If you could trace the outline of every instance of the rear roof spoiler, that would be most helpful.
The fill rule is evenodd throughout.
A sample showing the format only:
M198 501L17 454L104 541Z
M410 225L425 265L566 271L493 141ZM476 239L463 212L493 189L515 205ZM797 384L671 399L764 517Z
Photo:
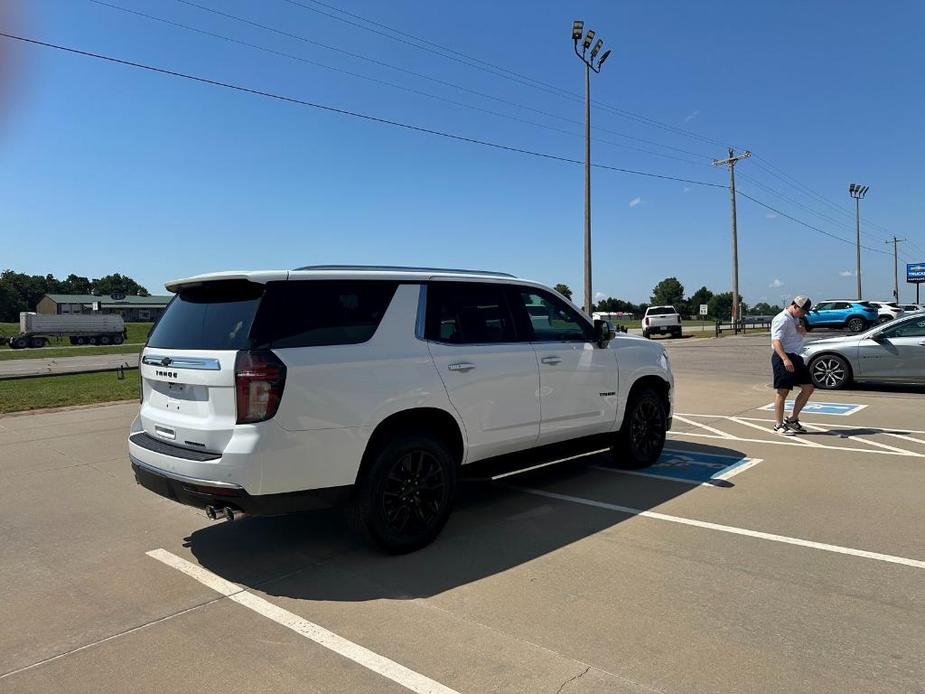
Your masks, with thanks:
M208 282L227 280L243 280L263 284L271 281L286 280L289 276L289 271L283 270L271 270L267 271L229 271L203 274L181 279L172 280L165 283L165 288L169 291L175 293L182 288L202 284Z

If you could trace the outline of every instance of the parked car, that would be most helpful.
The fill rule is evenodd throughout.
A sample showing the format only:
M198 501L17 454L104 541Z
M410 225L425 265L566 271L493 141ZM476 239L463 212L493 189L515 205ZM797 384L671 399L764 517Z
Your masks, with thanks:
M643 337L648 338L652 334L669 334L675 338L680 338L682 334L681 317L673 306L668 305L666 306L652 306L648 307L642 320Z
M802 319L804 326L808 331L818 327L838 328L843 327L857 334L878 322L878 310L865 301L835 300L826 300L814 306Z
M912 313L921 311L925 311L925 304L916 304L899 304L900 308L902 308L904 312L908 313Z
M213 273L167 283L176 296L152 331L140 358L141 404L127 442L136 481L156 494L205 510L210 517L233 519L241 514L272 515L345 503L355 526L389 552L407 552L429 543L440 531L452 511L457 474L520 469L611 449L618 465L642 468L658 460L672 419L673 377L665 348L635 336L615 335L607 321L593 321L546 286L504 274L449 270L317 266L285 271Z
M841 389L853 381L875 381L925 384L925 314L913 313L889 322L878 325L860 335L837 337L813 341L804 347L802 355L808 366L813 382L817 387L827 389Z
M885 322L899 317L904 314L904 310L895 302L868 301L869 304L875 307L878 311L878 322Z

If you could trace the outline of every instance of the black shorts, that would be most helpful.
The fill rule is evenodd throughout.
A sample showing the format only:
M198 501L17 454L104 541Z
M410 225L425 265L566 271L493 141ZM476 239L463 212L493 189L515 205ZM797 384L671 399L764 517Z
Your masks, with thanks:
M773 378L773 387L776 389L785 389L792 390L796 385L811 384L812 382L810 373L802 357L796 354L788 353L787 355L794 367L794 371L791 374L785 367L781 359L776 352L772 352L771 359Z

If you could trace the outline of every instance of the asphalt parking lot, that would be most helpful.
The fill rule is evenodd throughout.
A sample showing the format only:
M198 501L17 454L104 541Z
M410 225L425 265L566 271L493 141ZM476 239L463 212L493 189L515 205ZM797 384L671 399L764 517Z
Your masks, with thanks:
M676 416L664 457L644 475L616 472L598 457L492 483L466 483L448 527L433 545L409 556L387 557L356 541L336 512L212 524L201 512L161 499L134 485L124 439L137 405L128 404L0 418L0 692L214 691L299 692L917 692L925 691L925 430L921 388L817 391L814 402L834 405L803 414L810 433L793 439L771 433L768 336L758 336L667 341L677 381Z

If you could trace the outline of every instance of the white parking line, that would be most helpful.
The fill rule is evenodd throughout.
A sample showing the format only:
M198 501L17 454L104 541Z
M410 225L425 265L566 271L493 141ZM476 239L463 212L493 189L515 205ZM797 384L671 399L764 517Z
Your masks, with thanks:
M746 529L649 511L536 489L510 486L514 490L538 496L621 512L626 514L670 522L711 530L750 537L803 547L901 565L919 569L925 569L925 561L818 542Z
M698 427L714 433L715 434L723 438L731 438L731 435L714 428L707 425L690 420L681 415L675 413L674 419L681 421L690 425Z
M834 428L857 429L861 428L882 429L884 427L856 424L845 424L831 423L825 422L826 428ZM696 413L679 413L686 417L696 417L712 419L730 419L734 416L727 415ZM774 419L741 416L735 415L736 418L759 422L773 423ZM903 435L914 434L925 434L925 430L915 430L901 427ZM899 435L884 431L883 434L892 435ZM917 439L912 439L921 443L925 442ZM675 412L675 417L679 414Z
M758 425L737 417L728 417L729 420L738 424L756 429L765 433L774 433L768 431L767 427L761 426ZM793 440L807 446L814 447L820 447L823 445L812 441L794 436Z
M902 453L909 453L908 450L862 438L845 434L841 434L840 436L863 444L879 448L886 450L890 450ZM827 428L812 424L806 423L802 423L806 428L822 432L829 432Z
M458 694L458 692L357 644L353 643L322 627L285 610L199 566L181 558L163 549L155 549L145 554L193 578L209 588L326 648L414 692L422 694Z
M682 437L693 437L724 440L729 441L748 442L772 445L778 445L804 447L801 443L793 441L794 437L787 437L780 440L747 438L727 435L723 436L690 432L678 432L672 431L667 433L671 438ZM845 446L832 446L820 444L816 444L815 448L841 451L862 452L860 453L915 457L925 457L925 455L910 451L903 452L882 450L874 450L867 448L856 448Z

